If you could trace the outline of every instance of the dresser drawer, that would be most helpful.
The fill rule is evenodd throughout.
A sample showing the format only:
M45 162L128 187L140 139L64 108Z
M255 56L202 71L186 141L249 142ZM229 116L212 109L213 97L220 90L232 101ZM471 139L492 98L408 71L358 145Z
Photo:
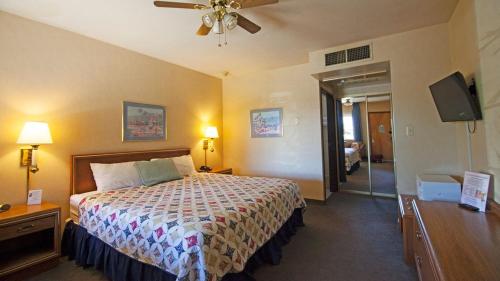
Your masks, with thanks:
M36 232L47 229L51 229L55 227L56 217L55 215L45 216L47 217L36 218L3 226L0 226L0 241L1 241L28 234Z
M425 238L419 224L415 222L414 241L414 255L415 263L418 275L420 281L432 281L436 280L433 270L428 252L426 246Z

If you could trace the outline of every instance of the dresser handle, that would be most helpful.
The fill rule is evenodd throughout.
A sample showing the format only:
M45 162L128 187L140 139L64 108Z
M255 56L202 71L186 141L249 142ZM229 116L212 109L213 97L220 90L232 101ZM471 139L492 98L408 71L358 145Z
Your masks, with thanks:
M419 240L423 239L422 238L422 234L421 233L417 231L416 234L416 238Z
M31 225L26 225L18 228L17 231L18 232L22 232L27 231L35 227L35 225L33 224L29 224Z
M418 267L422 267L422 258L419 256L417 256L417 263Z

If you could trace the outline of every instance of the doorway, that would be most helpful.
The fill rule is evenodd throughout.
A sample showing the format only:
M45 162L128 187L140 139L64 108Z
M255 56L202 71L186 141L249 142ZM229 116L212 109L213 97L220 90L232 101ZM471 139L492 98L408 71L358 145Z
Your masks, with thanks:
M330 77L319 83L329 89L328 93L333 97L332 115L333 119L331 124L326 120L323 135L324 167L327 167L328 179L325 183L326 190L365 194L374 196L395 197L396 193L395 160L394 153L392 101L390 87L390 66L388 62L340 70L336 73L329 73ZM328 109L324 107L322 97L322 115L325 119L324 111ZM325 146L328 146L328 156L325 152ZM328 137L336 138L334 143ZM331 151L335 152L332 160ZM328 132L328 128L334 132ZM333 172L332 167L337 169Z

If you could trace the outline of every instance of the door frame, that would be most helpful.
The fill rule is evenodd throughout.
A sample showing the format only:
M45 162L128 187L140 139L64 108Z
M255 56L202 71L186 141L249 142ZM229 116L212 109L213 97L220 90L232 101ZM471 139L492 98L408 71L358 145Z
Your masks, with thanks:
M320 91L319 95L320 103L320 110L321 146L322 156L323 178L323 197L325 202L327 199L327 188L331 193L340 191L339 185L340 185L339 177L338 156L338 142L337 132L336 128L337 124L335 113L335 98L333 94L324 89L320 85ZM327 100L325 106L327 110L326 114L327 118L327 129L328 143L325 145L328 145L328 158L329 159L325 159L325 148L323 126L323 114L325 113L323 110L323 95L325 95ZM329 170L330 186L326 187L326 168L324 164L328 160L329 162ZM333 146L335 148L333 151L329 145L330 139L331 137L335 143ZM328 98L333 102L333 108L329 108ZM329 113L330 111L331 115Z
M387 92L385 93L367 93L363 94L343 95L335 95L335 99L338 100L349 97L365 97L366 123L369 124L368 100L369 98L385 96L389 96L391 118L392 136L393 163L394 174L395 186L394 194L382 193L377 192L373 192L372 186L371 163L370 159L368 159L368 165L369 173L368 177L369 181L369 192L364 191L348 190L343 190L339 187L339 191L373 196L382 197L397 198L398 191L397 188L397 169L396 142L396 137L394 133L396 129L396 124L395 120L393 103L392 96L392 92ZM369 127L369 125L367 129L366 127L367 138L369 142L371 141L371 137ZM369 143L367 146L368 157L372 156L371 155L371 144Z

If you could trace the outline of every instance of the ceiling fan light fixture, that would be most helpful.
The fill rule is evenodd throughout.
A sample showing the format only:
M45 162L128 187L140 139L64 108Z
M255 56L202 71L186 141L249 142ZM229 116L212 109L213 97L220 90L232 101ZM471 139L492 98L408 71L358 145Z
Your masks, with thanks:
M216 21L216 17L214 13L209 13L202 16L202 21L205 26L209 28L212 28L214 25Z
M237 19L238 17L236 13L232 12L233 13L229 13L225 14L223 18L224 24L226 26L228 30L230 30L234 29L237 25L238 24Z
M224 34L224 24L222 20L217 20L213 26L212 31L216 34Z

